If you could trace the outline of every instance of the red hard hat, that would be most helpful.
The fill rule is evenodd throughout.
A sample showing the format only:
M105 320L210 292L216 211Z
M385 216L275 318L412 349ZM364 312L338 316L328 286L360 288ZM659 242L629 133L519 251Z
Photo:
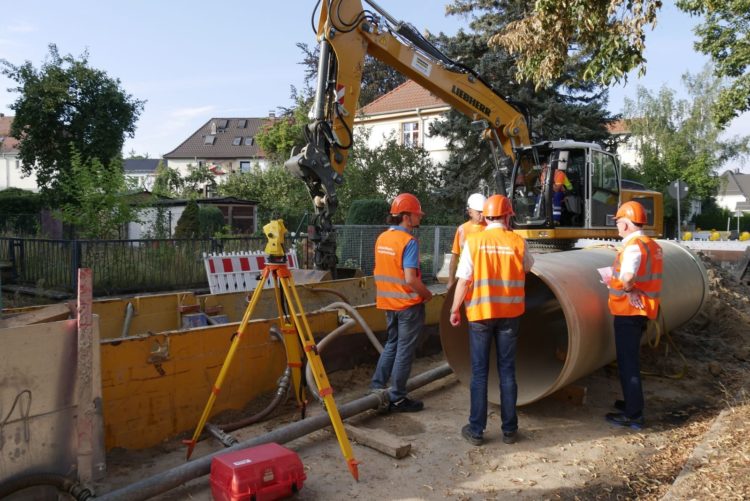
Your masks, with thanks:
M646 224L647 220L646 212L644 208L640 203L633 201L629 201L622 204L617 211L615 216L615 220L622 218L627 218L632 222L638 224Z
M409 193L402 193L395 197L392 203L390 212L395 215L406 212L424 215L424 213L421 208L421 205L417 197Z
M485 203L483 213L484 217L500 217L508 214L513 215L514 213L510 202L506 196L496 194L489 197Z

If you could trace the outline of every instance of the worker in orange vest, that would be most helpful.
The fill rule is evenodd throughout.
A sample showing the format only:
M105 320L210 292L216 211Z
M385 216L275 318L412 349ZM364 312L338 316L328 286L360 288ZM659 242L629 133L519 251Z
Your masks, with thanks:
M560 224L562 215L562 205L566 191L571 191L573 186L566 174L567 166L567 156L561 156L558 162L558 166L554 172L552 188L552 198L553 222L556 226ZM542 171L540 175L540 181L543 188L549 168L547 161L543 161L542 166Z
M647 221L646 211L640 203L629 200L620 206L615 216L618 231L623 240L623 247L617 254L608 283L609 293L608 303L610 312L613 316L618 369L624 400L616 400L614 406L619 412L606 414L606 420L613 425L641 429L644 423L643 412L644 402L640 372L640 350L641 338L649 319L655 319L659 311L663 263L662 249L656 242L643 233L642 227Z
M419 200L413 194L401 193L393 200L387 222L392 226L378 237L375 247L375 260L374 277L376 288L376 307L386 312L387 341L379 358L370 386L372 390L384 390L389 379L392 383L388 394L390 412L415 412L423 409L423 402L407 397L406 384L415 354L418 338L423 328L425 316L425 302L432 298L432 294L421 280L418 242L412 234L413 229L418 228L424 215Z
M480 193L474 193L468 197L466 210L469 217L468 221L459 226L455 234L451 254L451 260L449 266L449 276L447 287L449 290L455 282L455 273L458 265L459 257L467 236L472 233L485 230L486 224L482 212L486 197Z
M457 283L450 314L450 321L453 326L461 324L460 307L465 304L467 318L469 322L469 341L472 373L470 387L470 410L469 423L462 428L461 435L473 445L481 445L487 422L487 391L491 345L495 341L497 370L500 380L500 394L503 443L512 444L517 440L518 419L516 411L517 389L515 370L515 360L520 317L525 311L525 275L531 268L534 261L527 248L526 241L510 229L510 217L514 214L510 202L504 195L492 195L485 203L483 213L488 224L484 231L469 235L463 249L457 272Z

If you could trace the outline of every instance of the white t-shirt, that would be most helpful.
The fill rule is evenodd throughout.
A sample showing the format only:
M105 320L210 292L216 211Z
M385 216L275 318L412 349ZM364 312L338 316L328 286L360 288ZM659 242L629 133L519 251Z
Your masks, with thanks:
M634 232L624 238L622 242L625 247L622 253L620 271L620 277L627 273L635 275L641 263L641 256L640 247L636 245L631 246L627 246L635 237L643 236L643 232L641 230Z

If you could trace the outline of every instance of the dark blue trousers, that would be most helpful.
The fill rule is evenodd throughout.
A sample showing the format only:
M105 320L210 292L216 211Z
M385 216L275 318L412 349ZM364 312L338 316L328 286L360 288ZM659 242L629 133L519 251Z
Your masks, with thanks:
M619 375L624 399L626 406L624 414L630 418L639 418L643 416L644 401L640 369L640 350L641 338L648 320L646 316L614 316L614 325L617 359Z

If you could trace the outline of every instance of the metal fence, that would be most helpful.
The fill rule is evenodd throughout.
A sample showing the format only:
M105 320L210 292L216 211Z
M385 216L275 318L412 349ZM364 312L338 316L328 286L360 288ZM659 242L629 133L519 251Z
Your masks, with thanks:
M247 237L212 239L87 240L60 240L8 237L0 237L0 261L10 263L13 283L39 288L73 292L76 288L77 268L92 268L94 280L94 294L101 295L180 289L206 288L208 284L203 261L203 253L251 251L264 250L266 242L265 237ZM347 226L337 226L339 266L361 268L366 275L371 275L374 267L374 247L376 239L386 226ZM434 277L442 265L442 257L451 247L456 227L435 226L418 228L415 233L419 241L422 272L426 279ZM305 252L307 241L305 237L287 241L287 245L296 250L301 267L311 268L311 252Z
M343 267L361 268L366 275L371 275L374 268L374 249L377 238L388 226L381 226L348 225L337 227L337 236L339 265ZM450 226L427 226L416 229L414 233L419 242L422 275L428 279L436 276L443 263L443 256L451 250L456 227Z

